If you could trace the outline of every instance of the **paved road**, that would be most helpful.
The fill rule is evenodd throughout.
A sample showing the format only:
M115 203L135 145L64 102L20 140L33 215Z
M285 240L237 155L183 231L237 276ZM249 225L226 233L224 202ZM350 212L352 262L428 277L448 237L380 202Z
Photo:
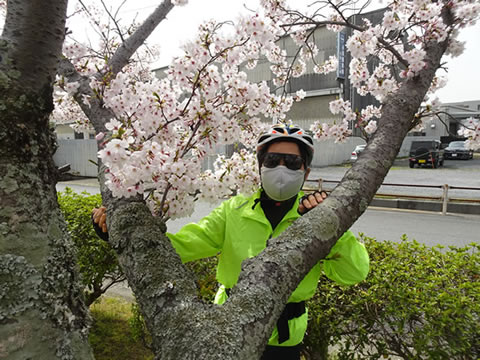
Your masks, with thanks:
M480 243L480 215L448 214L444 216L438 213L400 210L396 209L388 210L381 208L369 208L355 223L351 229L355 234L363 233L367 236L374 237L378 240L384 240L399 241L402 235L406 234L409 239L414 239L429 246L432 246L440 244L446 246L464 246L473 242Z
M68 181L64 181L57 183L56 188L57 191L64 191L66 187L71 188L74 192L80 193L84 191L90 194L96 194L100 193L100 191L97 179L84 179Z
M380 240L386 240L399 241L403 233L410 238L430 246L441 244L447 246L451 245L458 246L462 246L472 242L480 243L480 215L448 214L444 216L439 213L401 210L394 209L374 208L371 207L357 220L351 229L356 234L363 233L367 236L374 237ZM167 225L170 232L177 232L185 223L198 221L212 210L215 206L205 203L198 203L194 214L189 219L182 219L170 220Z
M462 187L471 187L480 189L480 157L476 153L476 158L472 160L445 160L445 166L437 169L427 168L418 168L410 169L408 166L408 160L406 159L396 161L384 180L384 184L411 184L436 185L440 187L444 184L451 186ZM312 180L324 179L324 183L323 187L330 191L336 184L327 181L340 181L345 173L350 168L350 164L345 166L333 166L313 169L309 178ZM401 194L431 196L441 197L443 190L439 188L405 187L382 185L378 192L380 194ZM480 190L449 190L449 198L468 198L480 200Z

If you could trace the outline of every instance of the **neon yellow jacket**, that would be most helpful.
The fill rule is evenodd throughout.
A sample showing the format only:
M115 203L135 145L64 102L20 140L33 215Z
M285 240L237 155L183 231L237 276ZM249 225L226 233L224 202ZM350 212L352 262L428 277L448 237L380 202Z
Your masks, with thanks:
M251 197L238 195L227 200L197 223L191 223L186 225L176 234L167 233L183 262L187 262L216 255L220 252L218 263L216 278L222 285L215 298L215 303L222 304L228 299L224 288L232 288L236 283L240 274L242 260L258 255L267 245L267 240L278 236L294 221L300 216L297 211L298 207L298 200L284 217L274 230L273 230L259 203L252 209L255 200L261 196L259 191ZM369 269L369 257L364 245L359 242L351 231L347 231L332 248L326 259L317 263L301 282L289 298L288 302L299 302L309 299L314 295L322 270L329 279L344 285L352 285L365 279ZM302 342L307 326L308 312L301 316L288 321L290 338L279 345L277 328L275 328L268 345L293 346Z

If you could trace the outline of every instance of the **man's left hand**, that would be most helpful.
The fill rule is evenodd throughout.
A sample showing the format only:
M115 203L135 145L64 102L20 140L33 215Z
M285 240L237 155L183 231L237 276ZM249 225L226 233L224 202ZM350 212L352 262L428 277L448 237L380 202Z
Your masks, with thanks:
M325 191L315 191L314 193L303 196L300 200L298 211L299 214L302 215L314 208L321 203L326 199L328 195Z

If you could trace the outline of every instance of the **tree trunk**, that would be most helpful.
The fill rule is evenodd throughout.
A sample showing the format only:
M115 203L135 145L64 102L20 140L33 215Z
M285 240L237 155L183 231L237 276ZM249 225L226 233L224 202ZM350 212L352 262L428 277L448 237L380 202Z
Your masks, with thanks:
M35 2L28 0L9 0L4 31L0 40L0 197L1 201L0 218L0 329L0 358L17 359L94 359L87 338L88 312L83 302L82 290L79 286L74 249L56 200L56 171L52 158L55 147L54 137L48 125L49 116L53 108L52 91L58 60L60 56L64 35L67 1Z

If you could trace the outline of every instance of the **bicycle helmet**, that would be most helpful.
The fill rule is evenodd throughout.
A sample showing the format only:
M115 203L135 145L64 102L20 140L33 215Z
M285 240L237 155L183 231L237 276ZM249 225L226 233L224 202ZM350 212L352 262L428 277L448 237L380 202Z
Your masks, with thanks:
M280 124L276 124L271 127L268 131L261 135L259 137L257 141L257 154L259 154L261 149L267 144L277 141L293 141L297 143L301 148L305 150L306 156L305 162L307 167L311 164L313 157L314 150L313 141L312 137L306 133L303 129L295 125Z

